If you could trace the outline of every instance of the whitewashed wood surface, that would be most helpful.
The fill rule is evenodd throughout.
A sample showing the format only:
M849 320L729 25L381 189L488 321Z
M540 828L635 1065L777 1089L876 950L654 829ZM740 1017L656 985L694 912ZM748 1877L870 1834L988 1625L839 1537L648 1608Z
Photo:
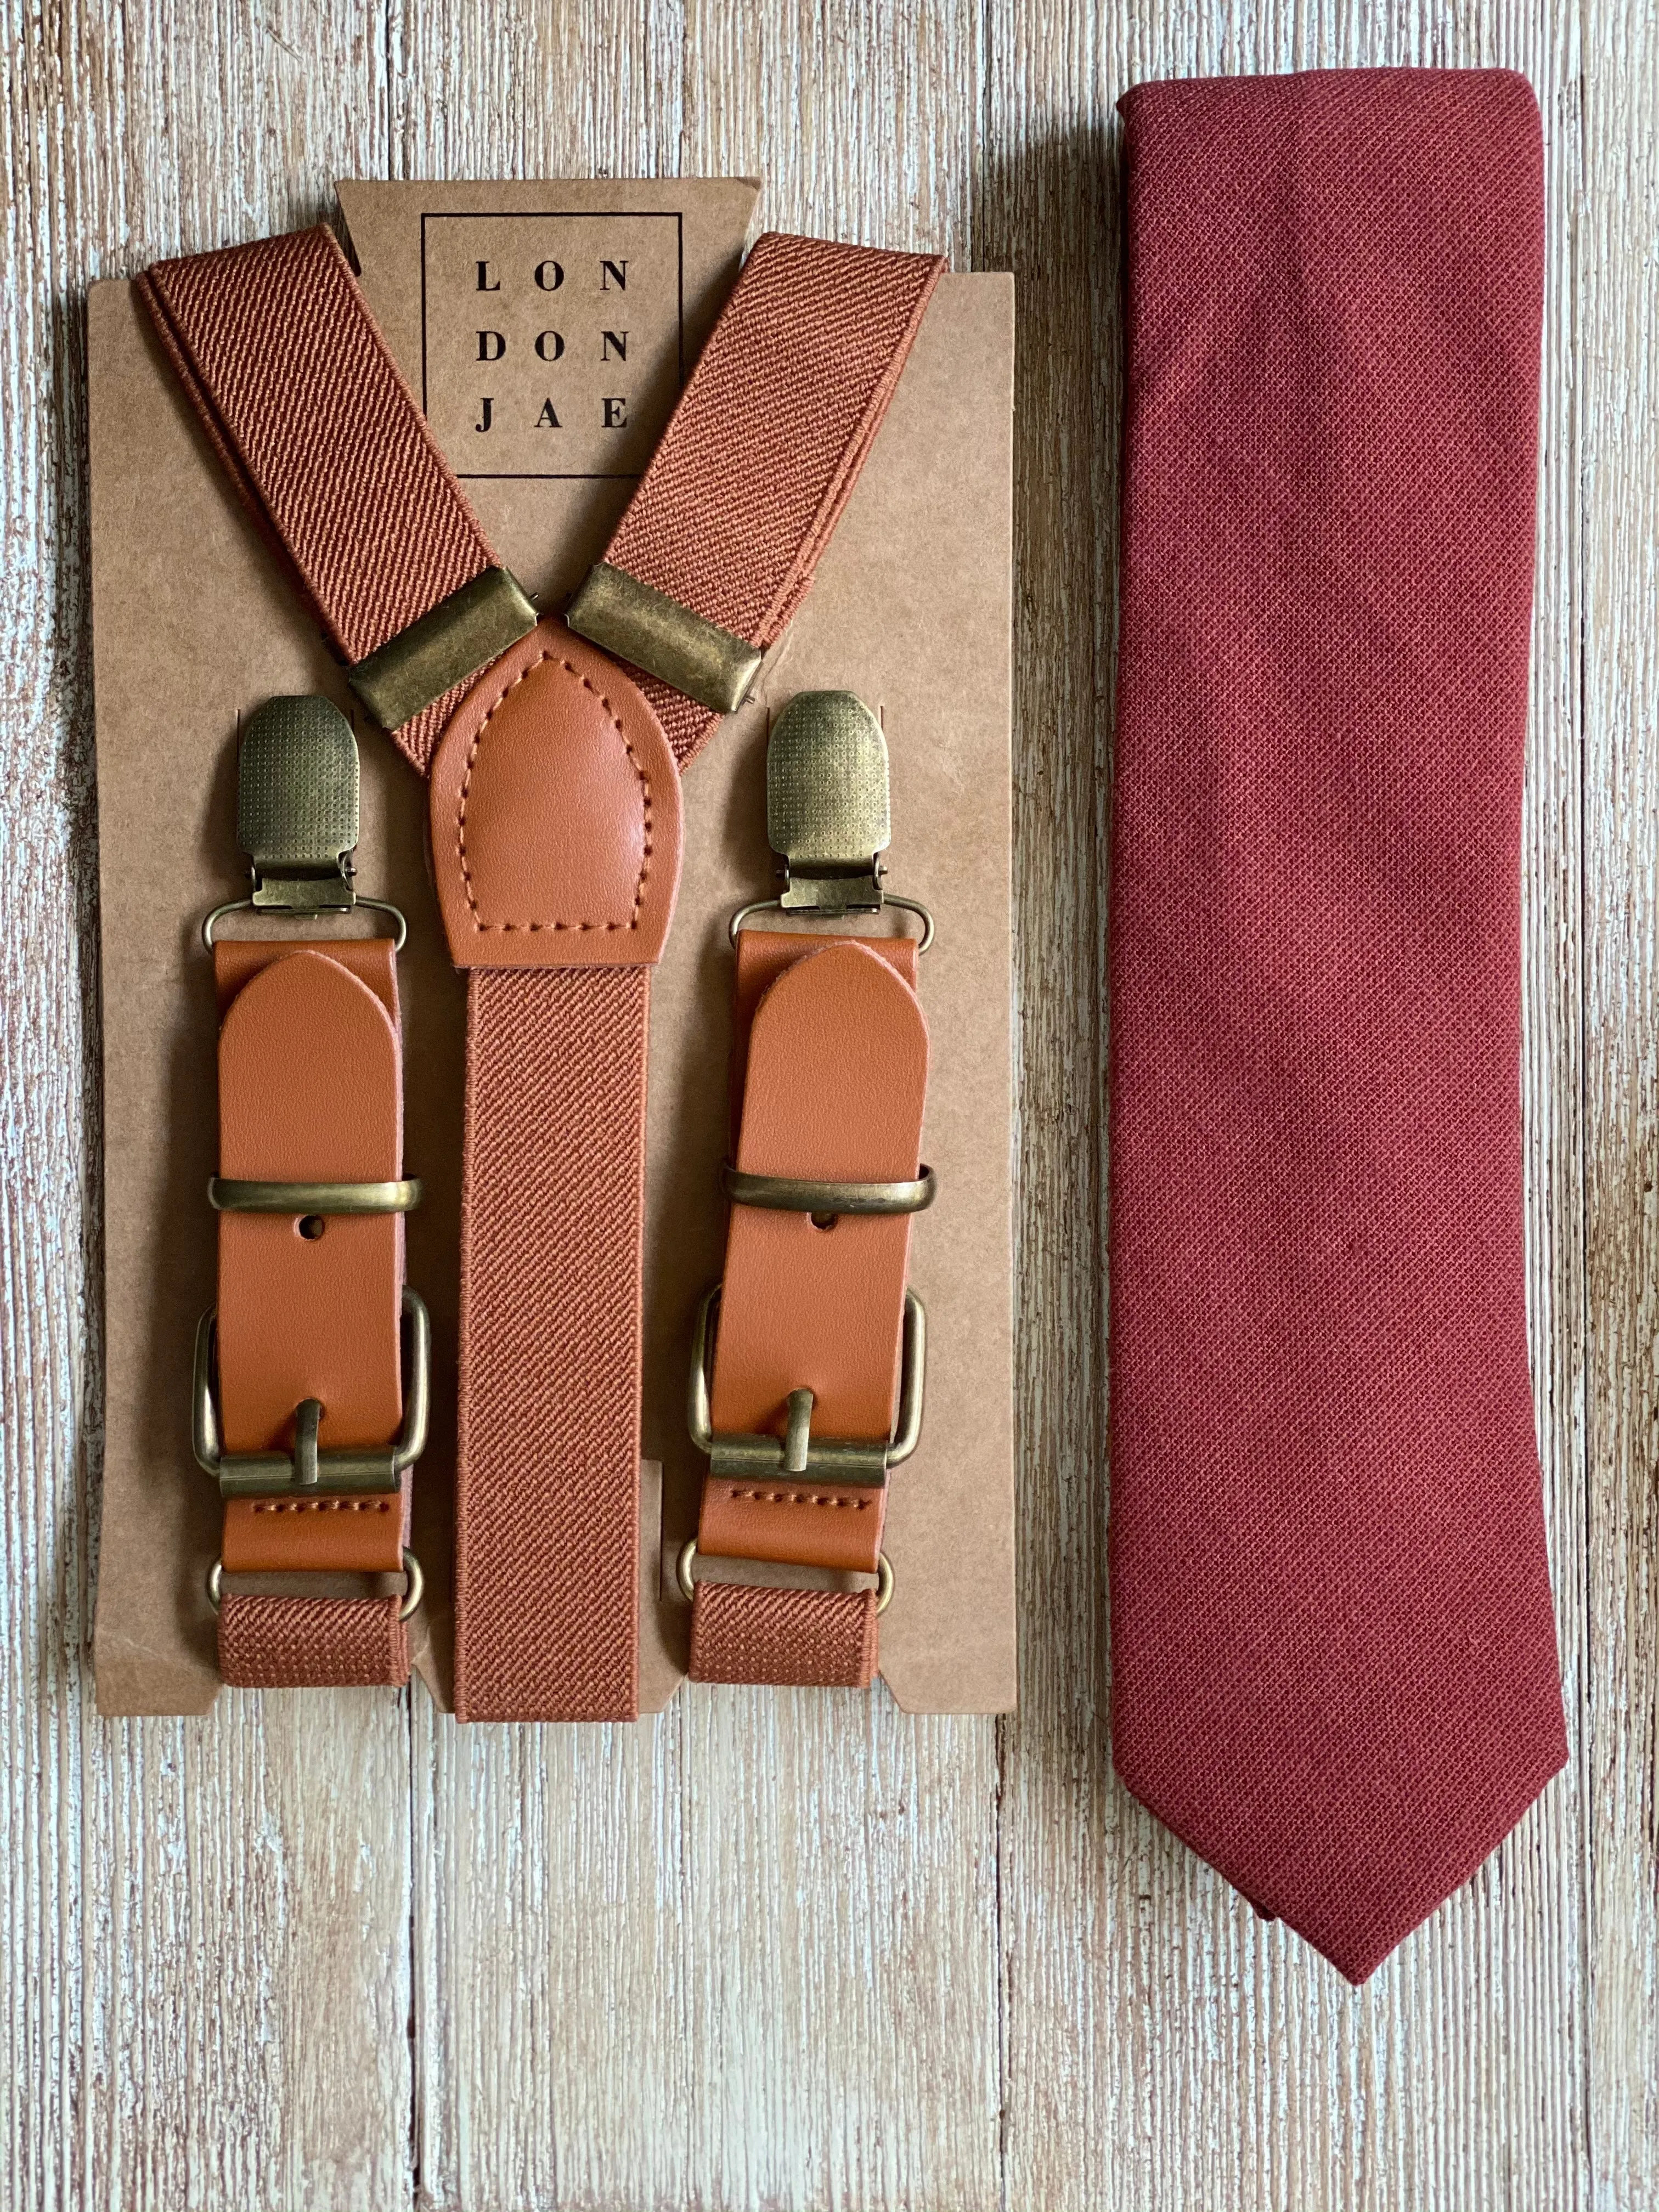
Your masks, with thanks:
M0 2208L802 2208L802 2212L1647 2212L1659 2201L1659 28L1650 0L4 0L3 161L9 185L0 272ZM335 176L761 173L768 221L895 246L935 245L1019 278L1018 867L1024 1642L1019 1717L1003 1723L908 1720L884 1695L693 1691L638 1730L457 1730L418 1693L228 1695L208 1722L101 1723L87 1659L100 1448L95 836L86 574L82 297L89 279L314 219ZM1534 1371L1574 1757L1568 1771L1472 1886L1355 1994L1283 1929L1260 1923L1116 1785L1106 1742L1103 1288L1103 845L1109 790L1118 327L1114 100L1150 76L1374 63L1509 64L1536 86L1545 117L1550 194L1542 490L1525 862L1525 1064Z

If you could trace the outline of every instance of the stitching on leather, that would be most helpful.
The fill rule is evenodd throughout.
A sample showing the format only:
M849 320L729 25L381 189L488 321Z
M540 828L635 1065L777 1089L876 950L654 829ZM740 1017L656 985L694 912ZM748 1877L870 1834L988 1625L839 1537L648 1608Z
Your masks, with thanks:
M726 1493L729 1501L810 1505L863 1511L870 1509L870 1500L795 1492L761 1492L757 1490L732 1488Z
M528 932L617 933L637 930L653 852L651 783L611 703L569 659L549 650L543 652L506 685L487 710L470 745L459 793L457 824L458 855L475 933ZM611 722L634 768L641 788L644 823L644 848L630 919L627 922L553 920L490 923L480 918L466 854L465 818L471 775L485 729L513 690L545 661L554 659L597 699Z
M255 1515L335 1512L370 1512L384 1515L392 1510L390 1500L336 1498L299 1501L275 1500L252 1501L252 1510Z

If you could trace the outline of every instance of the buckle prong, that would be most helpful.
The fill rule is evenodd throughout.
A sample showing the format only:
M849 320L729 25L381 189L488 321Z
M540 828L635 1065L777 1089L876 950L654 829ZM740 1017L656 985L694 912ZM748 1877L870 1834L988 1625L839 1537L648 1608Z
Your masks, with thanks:
M424 1302L406 1285L403 1291L403 1314L409 1325L409 1357L405 1373L404 1421L397 1443L378 1449L318 1449L317 1437L323 1407L316 1399L302 1400L296 1408L295 1452L225 1453L216 1400L216 1307L209 1309L198 1323L194 1355L192 1449L198 1465L217 1481L224 1498L279 1496L301 1489L317 1495L373 1493L395 1490L403 1472L419 1459L425 1448L429 1413L430 1322Z
M840 1439L811 1435L812 1393L799 1389L789 1394L787 1435L717 1432L713 1429L710 1395L713 1343L721 1286L716 1284L700 1302L694 1328L687 1406L688 1430L697 1449L709 1456L713 1473L759 1479L777 1474L814 1474L820 1480L868 1487L880 1487L891 1469L912 1455L921 1437L925 1390L926 1313L915 1290L906 1289L902 1327L899 1407L893 1429L887 1439ZM789 1455L799 1441L805 1446L799 1465L791 1464Z

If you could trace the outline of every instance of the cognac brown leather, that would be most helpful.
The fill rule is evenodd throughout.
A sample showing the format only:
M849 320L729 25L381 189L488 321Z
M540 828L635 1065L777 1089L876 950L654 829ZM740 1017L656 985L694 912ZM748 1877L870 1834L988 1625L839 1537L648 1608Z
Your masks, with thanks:
M625 671L547 622L471 686L427 708L393 734L418 769L432 762L434 863L451 951L471 976L463 1226L461 1458L458 1478L457 1711L464 1717L630 1717L635 1709L639 1274L647 980L672 916L678 862L678 770L696 753L718 719L656 679ZM360 660L495 561L397 370L331 234L321 229L152 268L138 287L184 385L234 482L345 659ZM759 240L606 554L609 560L694 611L762 647L779 637L804 595L890 402L943 260L771 235Z
M788 1393L804 1386L815 1392L814 1430L834 1437L878 1439L889 1434L895 1414L911 1216L842 1216L824 1230L809 1216L738 1205L732 1209L711 1389L712 1419L716 1432L783 1432ZM794 939L810 949L787 968L762 998L751 1027L736 1165L745 1173L812 1179L896 1181L917 1176L927 1070L927 1034L918 997L887 961L857 939Z
M617 664L550 617L493 665L453 715L431 766L430 803L434 870L451 954L458 968L646 966L659 961L672 916L681 859L681 798L678 769L655 717Z
M301 1498L234 1498L226 1503L221 1558L226 1573L300 1571L397 1574L401 1571L404 1533L401 1496L396 1492Z
M228 1212L219 1216L218 1354L223 1443L231 1453L291 1449L295 1407L306 1398L323 1401L319 1449L381 1444L395 1439L403 1416L400 1352L403 1224L399 1215L331 1216L314 1242L300 1235L296 1215ZM374 1182L400 1177L402 1139L401 1057L397 1028L382 1000L344 966L319 951L285 953L280 944L232 1000L221 1028L219 1051L220 1175L229 1179L279 1182ZM391 944L380 939L389 971Z
M402 1176L402 1075L395 958L390 939L219 941L213 950L222 1021L219 1048L220 1174L231 1179L292 1182L392 1181ZM217 1343L219 1418L224 1449L230 1453L293 1450L295 1407L306 1398L320 1401L319 1449L390 1444L403 1421L400 1325L404 1239L400 1215L328 1216L318 1237L301 1237L298 1216L227 1212L219 1217ZM227 1681L273 1686L406 1680L407 1639L388 1601L258 1597L227 1591L220 1612L220 1662ZM398 1573L408 1532L409 1480L382 1494L229 1499L225 1507L221 1560L226 1574L301 1571Z
M746 1173L823 1180L901 1181L917 1176L927 1073L927 1030L915 989L915 943L747 930L738 936L733 1068L742 1095L735 1164ZM714 1432L784 1434L789 1392L813 1389L812 1433L828 1437L878 1440L891 1433L897 1403L910 1216L843 1216L822 1227L811 1216L736 1205L732 1210L710 1396ZM699 1578L694 1600L691 1674L704 1680L866 1684L875 1668L875 1593L762 1589ZM875 1572L880 1555L887 1489L787 1476L736 1480L711 1473L705 1484L697 1540L701 1563L738 1558L848 1571Z
M885 1505L885 1486L837 1485L786 1475L755 1480L709 1477L703 1491L698 1534L699 1555L773 1561L851 1572L875 1573L879 1559Z
M364 983L383 1004L395 1028L400 1019L395 963L391 940L386 938L303 939L285 937L279 940L216 938L213 952L219 1017L222 1020L245 983L275 959L309 951L331 960Z

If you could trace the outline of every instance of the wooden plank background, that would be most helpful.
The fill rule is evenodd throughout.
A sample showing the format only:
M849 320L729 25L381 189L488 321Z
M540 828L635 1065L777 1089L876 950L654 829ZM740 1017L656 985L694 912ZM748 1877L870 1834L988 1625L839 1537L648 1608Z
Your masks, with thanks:
M1659 28L1650 0L4 0L0 815L0 2207L1112 2209L1112 2212L1646 2212L1659 2200ZM1024 1706L1005 1723L908 1720L884 1696L695 1691L638 1730L456 1730L419 1693L228 1696L206 1723L100 1722L87 1653L100 1436L95 836L86 571L82 298L91 279L314 219L335 177L759 172L777 224L897 246L934 245L1018 279L1017 867ZM1261 1923L1115 1784L1104 1729L1102 842L1108 811L1118 376L1115 100L1147 76L1375 63L1504 64L1523 70L1541 100L1548 149L1549 257L1539 575L1523 897L1532 1344L1574 1759L1484 1873L1357 1995L1284 1929Z

